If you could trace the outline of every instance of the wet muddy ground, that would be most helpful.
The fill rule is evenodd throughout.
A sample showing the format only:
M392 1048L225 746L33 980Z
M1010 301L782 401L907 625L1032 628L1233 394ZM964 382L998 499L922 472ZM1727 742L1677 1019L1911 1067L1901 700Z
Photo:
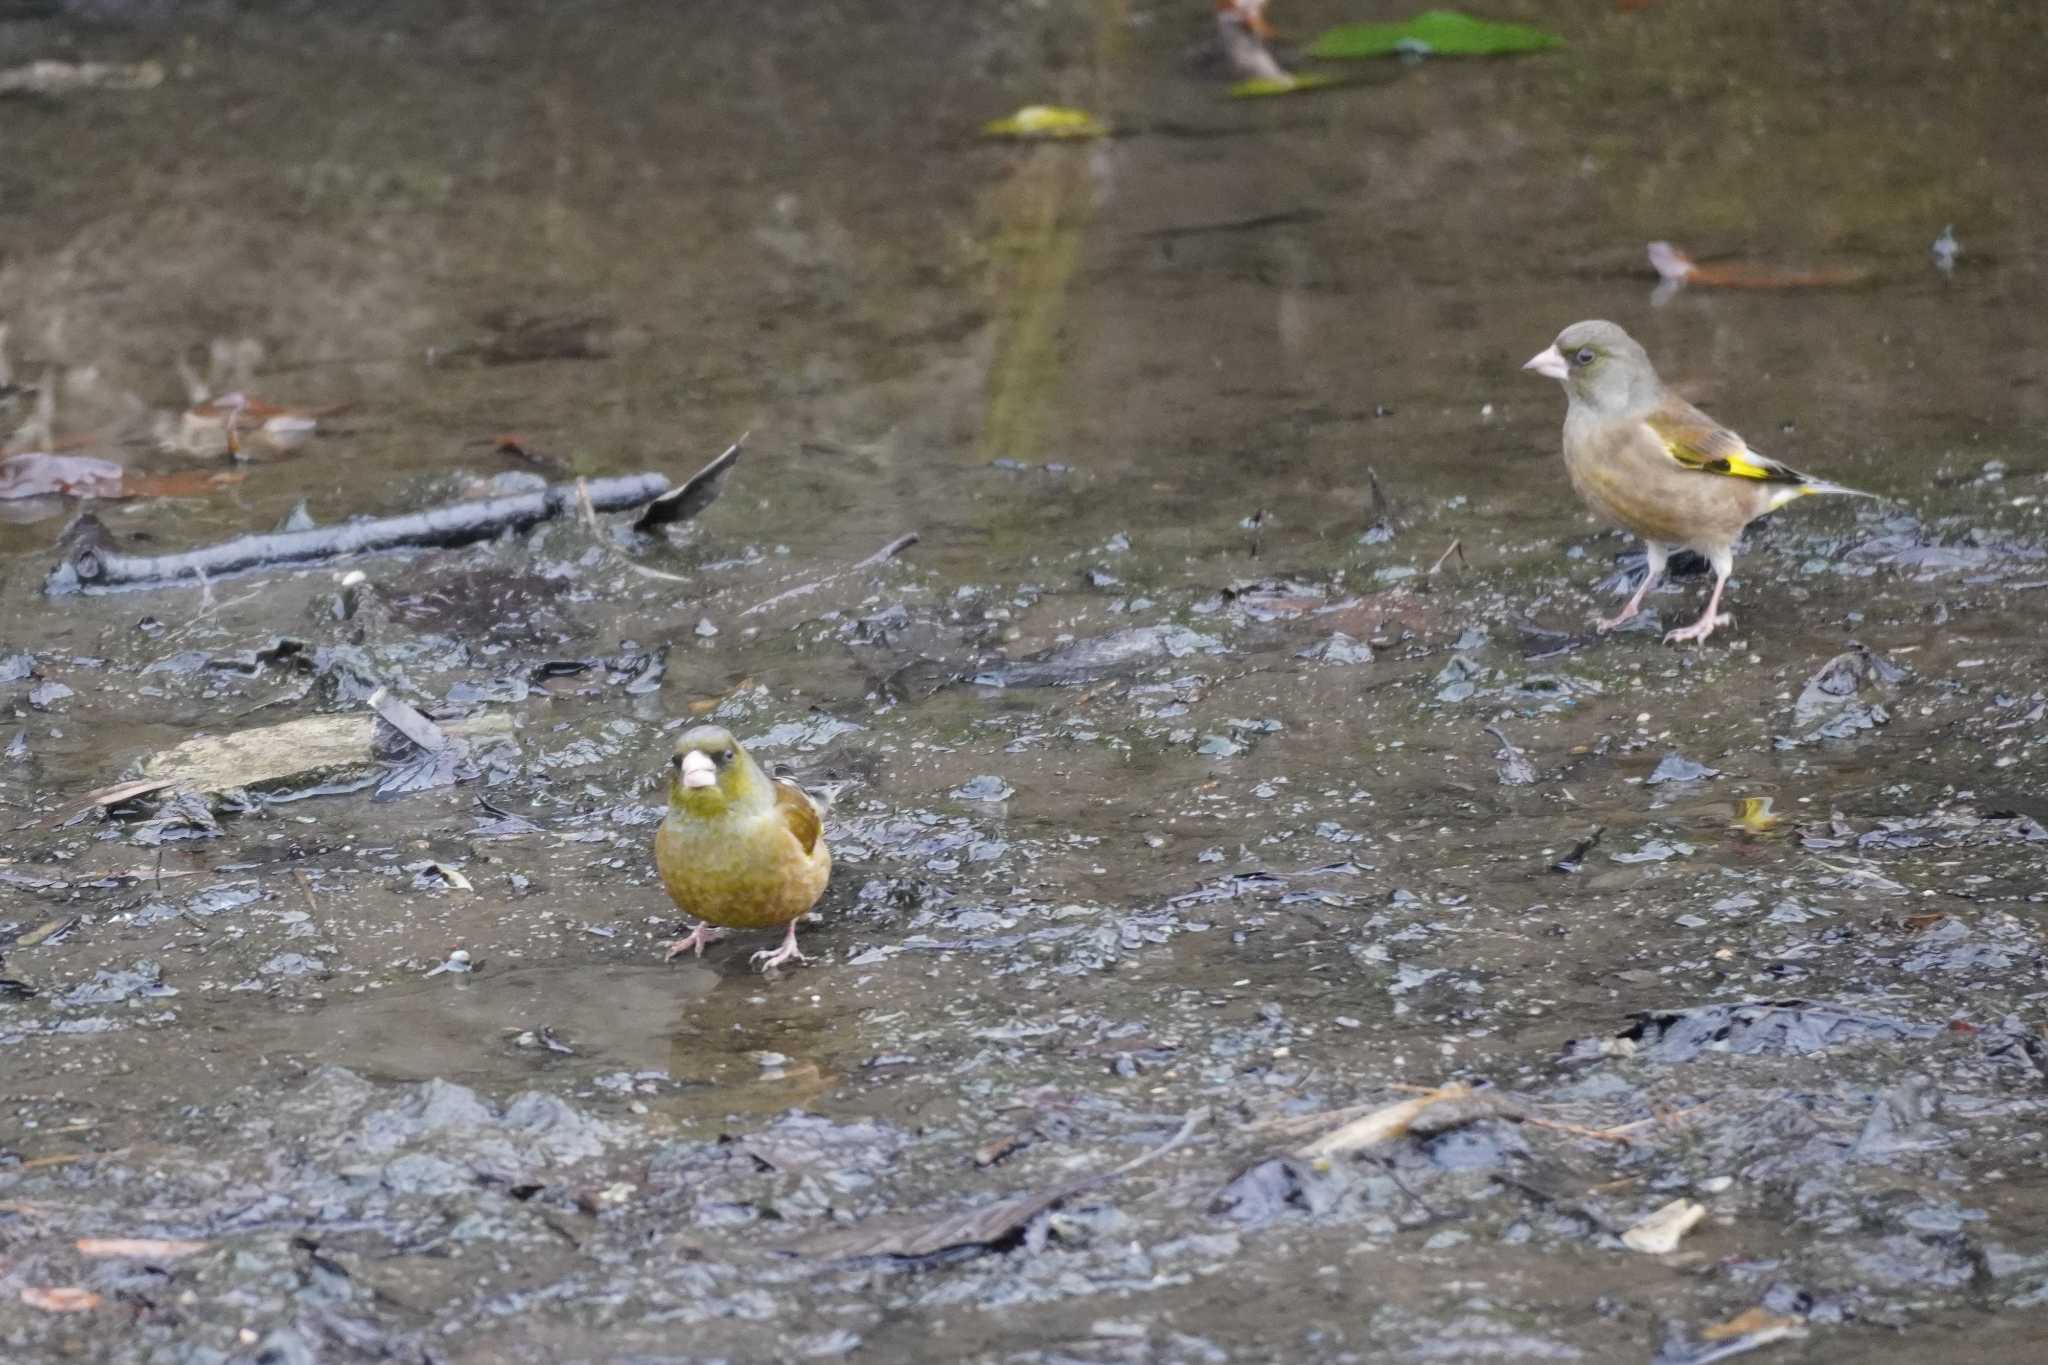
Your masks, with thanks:
M1646 6L1502 4L1571 44L1528 61L1389 66L1338 92L1240 104L1192 56L1208 25L1200 5L278 7L0 8L0 60L160 61L161 86L1 101L0 282L12 430L54 392L54 437L151 473L226 466L159 441L200 381L336 413L302 449L251 458L219 489L97 506L125 543L161 551L281 522L412 510L535 467L679 477L751 430L724 498L671 536L559 523L499 545L362 560L359 587L323 569L53 601L40 592L71 502L19 499L0 533L0 1356L22 1361L1614 1361L2035 1360L2048 1340L2042 642L2048 598L2040 126L2044 20L2018 5L1809 3L1780 12L1671 0ZM1891 499L1801 506L1752 529L1731 591L1736 627L1693 649L1658 642L1704 603L1704 577L1667 586L1642 627L1599 638L1632 547L1584 517L1559 475L1557 391L1514 368L1571 319L1604 314L1634 329L1684 390L1779 457ZM834 796L835 876L799 971L750 974L748 935L664 965L677 920L650 866L669 732L707 715ZM82 807L181 743L325 718L365 743L315 763L303 729L267 752L286 776ZM1650 296L1646 239L1716 256L1856 268L1862 287ZM459 772L369 754L368 694L382 684L465 736ZM1003 147L972 138L981 121L1039 100L1093 107L1122 131L1095 146ZM1318 1157L1318 1136L1403 1103L1376 1143ZM1291 35L1388 7L1301 3L1274 15ZM1667 1252L1640 1225L1680 1200L1702 1215ZM1946 222L1964 246L1950 274L1927 251Z

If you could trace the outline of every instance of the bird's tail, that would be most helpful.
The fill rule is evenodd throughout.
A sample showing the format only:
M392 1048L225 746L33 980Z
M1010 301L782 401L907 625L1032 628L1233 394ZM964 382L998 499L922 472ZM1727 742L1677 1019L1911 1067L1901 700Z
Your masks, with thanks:
M1821 479L1810 479L1800 490L1808 494L1827 494L1869 498L1884 501L1884 495L1858 489Z
M1814 494L1829 494L1868 498L1880 501L1889 501L1884 495L1868 492L1822 479L1802 476L1800 482L1783 487L1775 493L1770 502L1770 510L1776 510L1797 499Z

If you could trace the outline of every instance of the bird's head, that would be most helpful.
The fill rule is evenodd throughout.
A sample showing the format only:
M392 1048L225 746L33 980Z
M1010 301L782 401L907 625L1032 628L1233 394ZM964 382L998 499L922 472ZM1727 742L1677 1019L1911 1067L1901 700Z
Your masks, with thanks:
M715 815L735 806L772 795L766 777L730 732L721 727L705 725L691 728L677 738L670 765L669 806L701 817Z
M1214 8L1221 22L1241 26L1253 36L1263 41L1270 41L1276 36L1275 31L1263 13L1268 0L1215 0Z
M1524 369L1562 382L1572 400L1589 405L1600 413L1616 415L1655 404L1661 384L1645 351L1622 327L1607 321L1593 320L1576 323L1564 329L1549 347L1524 364Z

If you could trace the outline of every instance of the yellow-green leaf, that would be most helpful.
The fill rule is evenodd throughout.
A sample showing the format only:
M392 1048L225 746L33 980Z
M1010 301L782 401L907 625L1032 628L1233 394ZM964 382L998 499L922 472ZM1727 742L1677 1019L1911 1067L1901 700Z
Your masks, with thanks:
M1082 110L1055 106L1033 105L1023 107L1007 118L992 121L984 125L982 131L986 136L1031 139L1086 139L1104 137L1109 130L1106 124Z
M1532 52L1563 46L1563 39L1530 26L1477 19L1455 11L1433 10L1398 23L1356 23L1340 25L1321 34L1308 49L1308 55L1319 58L1363 58L1405 55L1463 55L1492 56Z

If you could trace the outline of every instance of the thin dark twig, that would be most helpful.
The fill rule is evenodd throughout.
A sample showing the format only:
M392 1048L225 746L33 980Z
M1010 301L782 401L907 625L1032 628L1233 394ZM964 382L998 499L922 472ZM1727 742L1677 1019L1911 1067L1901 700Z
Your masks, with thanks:
M852 574L887 562L920 540L919 534L913 531L897 537L877 551L849 568L831 573L819 578L782 591L741 611L738 615L743 618L757 614L784 603L813 593Z

